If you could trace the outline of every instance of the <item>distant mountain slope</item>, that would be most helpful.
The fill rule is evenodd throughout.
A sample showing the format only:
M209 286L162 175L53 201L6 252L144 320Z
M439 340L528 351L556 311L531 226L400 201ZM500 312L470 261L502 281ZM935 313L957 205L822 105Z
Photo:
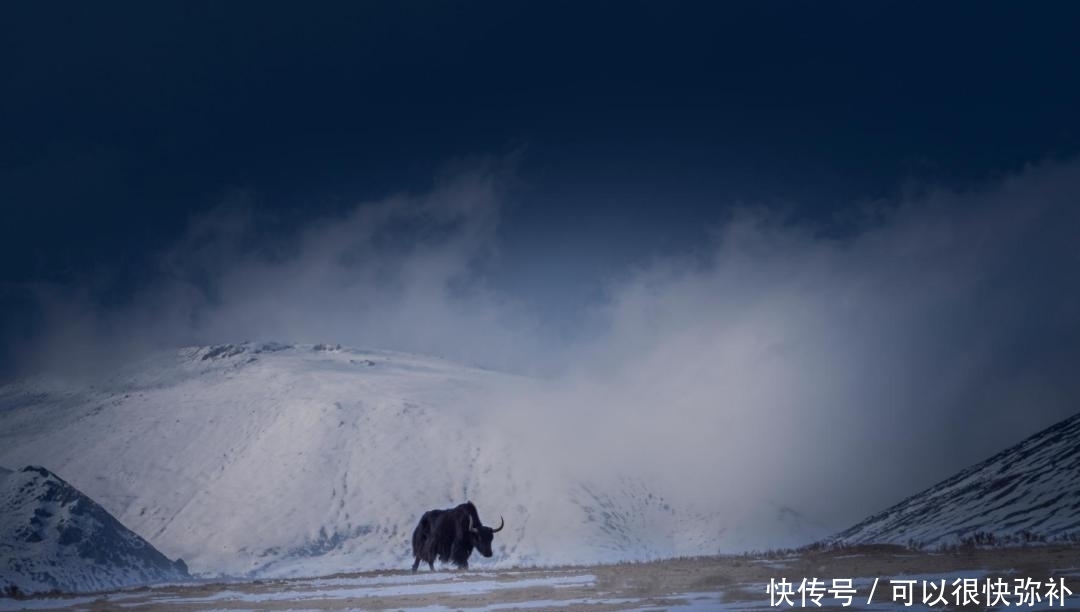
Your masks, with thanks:
M674 555L730 553L788 548L816 541L827 529L790 508L768 502L753 506L732 501L721 510L701 511L677 506L660 496L640 479L622 478L602 485L581 485L570 497L581 510L591 528L584 534L585 542L596 549L610 551L612 558L627 558L631 552L634 559L645 560L662 559Z
M182 561L172 562L143 539L125 527L99 505L60 478L42 467L28 467L18 472L0 471L0 592L10 593L13 587L23 594L55 590L64 592L93 591L140 584L182 581L190 578Z
M184 558L195 573L262 576L307 575L411 565L409 538L419 516L425 509L451 506L471 498L486 522L505 516L506 528L495 538L495 557L476 564L546 564L627 560L739 550L756 535L736 531L749 513L756 517L782 515L750 507L742 513L682 507L674 501L658 506L665 482L593 482L584 490L581 475L550 469L541 458L525 456L510 434L478 408L492 392L515 393L535 381L408 354L355 350L332 345L241 344L191 348L156 355L91 386L36 378L0 388L0 464L48 463L167 555ZM759 532L787 546L807 543L825 535L800 523L761 521Z
M986 543L991 535L995 541L1022 541L1033 538L1060 539L1080 536L1080 413L1034 435L986 460L857 524L831 539L841 543L888 543L930 546L955 543L977 536Z

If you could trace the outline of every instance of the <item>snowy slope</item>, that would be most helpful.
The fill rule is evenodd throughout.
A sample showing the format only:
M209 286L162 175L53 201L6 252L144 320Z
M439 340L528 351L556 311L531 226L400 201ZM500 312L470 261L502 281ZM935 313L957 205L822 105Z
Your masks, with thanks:
M190 348L156 355L91 386L36 379L0 388L0 464L47 463L171 558L181 556L195 573L239 575L305 575L409 565L409 538L419 514L427 508L447 507L471 498L487 523L506 517L506 529L495 538L495 558L477 563L502 565L608 561L738 550L744 544L731 529L746 517L650 502L661 497L663 483L634 480L591 484L520 455L518 444L476 409L490 394L524 384L519 377L406 354L354 350L320 345L245 344ZM761 529L793 546L824 535L801 524L767 524Z
M1080 536L1080 413L1028 438L1020 443L838 534L833 540L843 543L888 543L932 546L957 543L978 533L993 535L995 541L1021 541L1035 537L1051 540Z
M28 467L18 472L0 471L0 592L11 592L12 586L24 593L58 590L66 592L99 590L140 584L181 581L189 578L182 562L172 562L144 540L127 529L100 506L48 470L40 467Z
M668 558L674 555L692 555L770 550L796 547L818 540L827 529L790 508L774 504L747 507L738 503L730 503L721 510L705 510L683 507L664 498L639 478L625 477L604 485L579 483L570 498L580 509L590 529L582 534L584 541L597 551L607 551L609 558L647 560Z

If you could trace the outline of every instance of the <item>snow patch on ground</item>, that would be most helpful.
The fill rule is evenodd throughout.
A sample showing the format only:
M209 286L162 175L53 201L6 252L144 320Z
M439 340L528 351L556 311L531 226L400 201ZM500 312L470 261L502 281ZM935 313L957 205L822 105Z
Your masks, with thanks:
M578 586L592 584L596 577L589 574L546 578L535 578L510 581L476 580L457 580L432 583L385 585L374 585L363 581L353 584L344 583L333 588L314 588L292 589L259 593L249 593L227 590L207 597L154 598L154 603L176 605L199 604L224 601L254 603L289 601L299 602L316 599L359 599L377 597L395 597L438 594L453 596L472 595L506 589L522 589L542 586L557 587Z

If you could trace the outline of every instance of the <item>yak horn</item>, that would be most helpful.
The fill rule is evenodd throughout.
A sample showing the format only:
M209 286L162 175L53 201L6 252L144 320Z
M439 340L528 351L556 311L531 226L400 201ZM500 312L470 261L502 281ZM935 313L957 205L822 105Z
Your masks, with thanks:
M504 521L502 516L500 516L500 526L491 532L496 533L502 530L504 526Z
M468 531L472 532L473 533L477 533L478 531L477 526L476 528L473 524L473 520L471 515L472 514L468 515Z

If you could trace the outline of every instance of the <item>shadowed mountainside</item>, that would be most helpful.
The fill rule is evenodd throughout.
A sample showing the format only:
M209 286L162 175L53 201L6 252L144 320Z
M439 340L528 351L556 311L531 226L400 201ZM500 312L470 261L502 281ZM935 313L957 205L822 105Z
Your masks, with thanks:
M830 542L845 544L886 543L920 546L945 546L962 543L993 545L1045 541L1077 540L1080 535L1080 413L1027 438L1023 441L863 521L831 538Z
M95 591L142 584L183 581L190 578L183 561L172 562L142 538L128 529L99 505L59 477L42 467L30 466L16 472L0 473L0 571L0 587L9 594L51 591L74 592Z

